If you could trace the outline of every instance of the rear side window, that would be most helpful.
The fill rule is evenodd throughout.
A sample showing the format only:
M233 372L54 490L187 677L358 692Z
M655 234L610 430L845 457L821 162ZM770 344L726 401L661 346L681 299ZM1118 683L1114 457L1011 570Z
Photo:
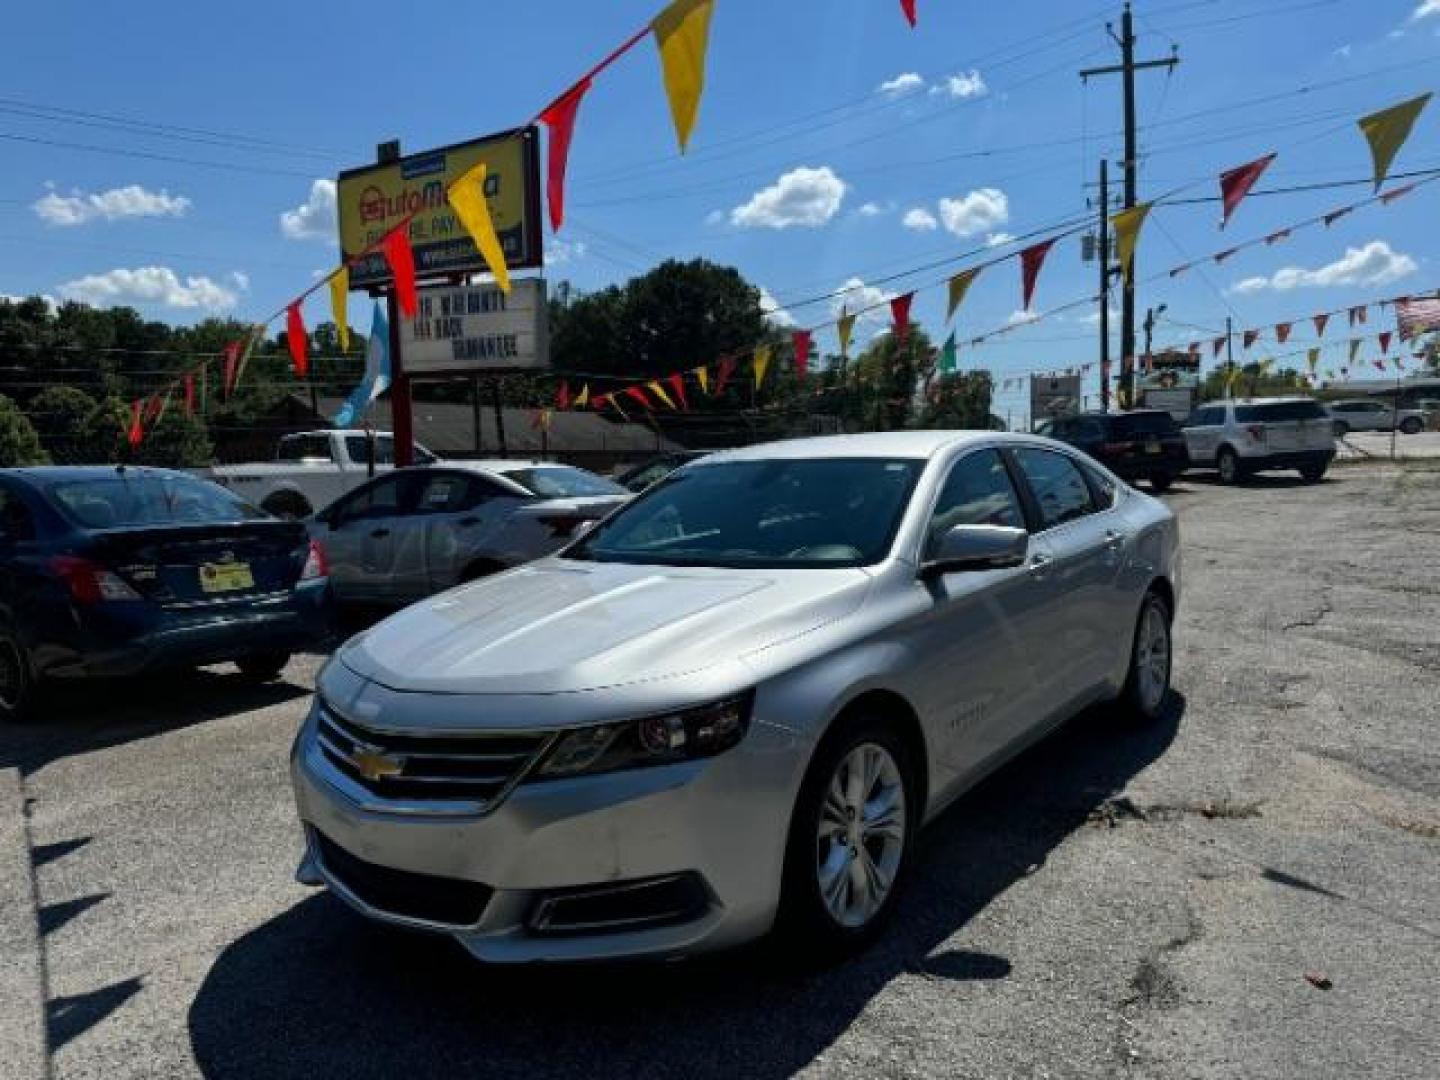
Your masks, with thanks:
M118 474L112 477L58 482L50 487L50 493L65 515L81 527L96 529L261 519L269 516L218 485L182 477L130 476Z
M503 475L540 498L593 497L629 494L627 490L614 482L577 468L562 466L546 466L505 471Z
M1090 489L1079 469L1066 455L1029 447L1016 449L1015 454L1041 513L1041 529L1048 529L1094 512L1096 508Z
M1018 498L1002 459L996 451L986 449L967 455L954 465L938 497L927 535L927 551L931 550L943 534L956 525L984 524L1023 528L1025 523Z
M1296 421L1301 420L1324 419L1326 414L1318 403L1311 401L1285 401L1251 405L1236 406L1236 421L1242 423Z
M1197 410L1192 416L1188 423L1191 427L1206 426L1218 426L1224 424L1225 408L1221 407L1208 407Z

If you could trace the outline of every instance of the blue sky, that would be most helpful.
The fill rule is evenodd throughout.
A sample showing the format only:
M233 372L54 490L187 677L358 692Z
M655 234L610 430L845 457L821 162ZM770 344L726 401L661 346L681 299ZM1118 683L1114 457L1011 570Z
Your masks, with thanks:
M101 19L94 3L56 0L8 11L0 111L0 291L133 304L152 317L184 323L211 313L257 318L280 306L336 260L324 178L372 158L376 141L397 136L413 151L519 124L658 10L660 0L448 5L442 18L389 2L220 5L153 1ZM1100 156L1119 157L1120 86L1112 77L1083 86L1075 71L1116 59L1103 25L1121 5L1090 0L920 0L920 29L908 29L895 0L716 0L706 94L688 155L677 154L653 46L645 41L598 82L583 104L570 163L569 221L550 246L548 276L588 290L626 277L667 256L704 256L737 266L802 326L831 319L835 291L849 285L851 306L873 299L876 280L1084 214ZM1260 187L1366 178L1370 159L1354 118L1433 88L1440 43L1440 0L1141 0L1135 5L1142 58L1181 51L1178 71L1139 76L1143 198L1194 182L1185 195L1213 195L1216 173L1275 149L1280 156ZM1238 329L1436 285L1436 183L1394 204L1141 290L1140 304L1167 304L1156 344L1209 338L1232 315ZM1213 203L1156 210L1140 244L1141 277L1369 194L1357 187L1250 199L1224 234ZM1000 376L1095 360L1094 311L1073 310L961 356ZM1014 261L982 273L960 317L962 339L1005 324L1021 305ZM1037 311L1093 294L1097 277L1074 236L1056 244L1036 292ZM918 288L914 316L943 338L943 277L965 261L884 283L887 292ZM1440 106L1431 105L1394 169L1440 168ZM96 120L96 113L164 125L174 138ZM714 358L676 357L677 368Z

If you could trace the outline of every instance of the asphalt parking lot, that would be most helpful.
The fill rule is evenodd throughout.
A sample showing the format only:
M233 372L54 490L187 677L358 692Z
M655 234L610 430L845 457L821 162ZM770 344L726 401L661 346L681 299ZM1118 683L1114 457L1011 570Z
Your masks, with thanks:
M1347 466L1314 488L1280 477L1235 490L1188 478L1167 496L1182 516L1185 568L1173 705L1162 724L1135 731L1101 711L1082 717L957 804L922 838L921 865L892 930L864 957L809 976L775 966L763 948L687 964L528 970L481 969L444 940L377 929L291 879L300 848L287 786L286 755L321 657L297 658L280 684L249 689L221 670L63 695L42 724L0 733L0 1072L8 1077L642 1076L1269 1077L1440 1076L1436 980L1440 934L1440 470Z

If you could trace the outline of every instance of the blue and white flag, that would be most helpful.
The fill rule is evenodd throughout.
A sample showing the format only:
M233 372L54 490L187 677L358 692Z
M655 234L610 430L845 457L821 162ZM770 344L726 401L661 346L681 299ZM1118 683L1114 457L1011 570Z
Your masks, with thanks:
M341 428L351 427L375 399L389 387L391 379L391 371L388 336L388 323L378 303L374 307L372 326L367 348L365 374L360 383L332 419L334 426Z

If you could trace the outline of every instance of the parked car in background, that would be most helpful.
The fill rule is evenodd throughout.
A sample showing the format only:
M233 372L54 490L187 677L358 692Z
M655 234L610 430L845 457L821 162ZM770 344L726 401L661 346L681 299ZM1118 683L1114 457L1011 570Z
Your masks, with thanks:
M394 440L390 433L369 433L354 428L305 432L283 436L278 442L274 462L216 466L196 473L231 489L247 501L276 516L295 519L304 518L371 478L376 473L389 472L394 466ZM414 464L423 465L437 462L436 456L418 444L414 445Z
M1036 432L1067 443L1083 451L1126 481L1146 480L1156 492L1164 492L1189 467L1189 458L1180 425L1169 412L1158 410L1138 410L1124 413L1092 414L1058 418L1041 424Z
M695 451L683 450L658 455L618 473L615 477L616 482L633 492L639 493L683 465L705 456L710 451Z
M157 669L233 661L249 678L266 679L278 676L292 652L317 642L328 631L327 574L323 550L307 537L303 524L275 519L220 487L176 471L121 467L48 467L0 470L0 721L22 714L42 680L136 675Z
M1396 429L1405 434L1415 434L1424 430L1429 423L1429 414L1423 410L1402 408L1397 410L1387 401L1375 399L1360 399L1331 402L1328 407L1336 436L1343 436L1352 431L1389 431Z
M1221 483L1237 484L1258 471L1296 469L1307 482L1319 482L1335 455L1335 434L1331 417L1315 400L1299 397L1216 400L1198 408L1182 430L1192 465L1216 467Z
M827 956L861 946L885 924L916 855L917 829L979 780L1089 703L1113 699L1140 721L1165 712L1172 654L1170 628L1181 586L1178 527L1171 510L1072 449L1038 437L981 432L906 431L797 440L716 453L647 491L556 555L408 608L349 641L321 671L316 700L292 751L292 775L306 844L298 879L328 887L367 917L449 934L482 960L528 961L676 955L735 945L779 927L783 943Z
M582 523L598 521L631 497L630 492L612 481L575 467L534 461L496 459L394 470L369 482L332 504L309 522L311 535L327 552L334 595L339 602L391 605L403 604L548 554L568 542Z

